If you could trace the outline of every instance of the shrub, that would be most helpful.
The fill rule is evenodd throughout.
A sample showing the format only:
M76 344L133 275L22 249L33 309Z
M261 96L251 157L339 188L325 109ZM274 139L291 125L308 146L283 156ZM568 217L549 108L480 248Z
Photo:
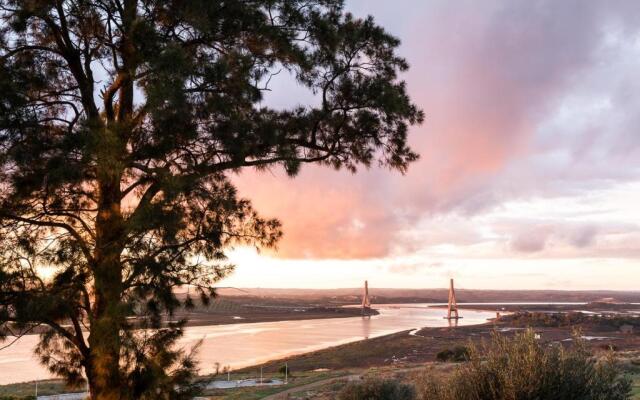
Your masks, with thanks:
M444 349L436 354L436 359L441 362L445 362L450 360L453 355L453 354L452 350L448 349Z
M436 358L438 361L445 362L451 361L458 362L467 361L469 358L469 349L464 346L457 346L452 349L446 349L441 351L436 354Z
M640 328L640 318L629 315L596 315L586 314L582 312L559 312L555 313L519 311L512 314L501 316L500 322L509 324L510 326L527 327L561 327L585 325L591 325L605 328L618 330L622 325L629 325L636 328Z
M291 372L290 368L286 365L281 365L283 366L279 367L278 372L279 374L291 376Z
M614 345L616 344L607 343L603 343L605 344L601 344L597 347L603 350L610 351L618 351L618 346Z
M346 385L339 394L338 399L341 400L414 400L416 397L414 386L393 380L382 380L368 379L361 382L352 382Z
M514 399L521 400L548 399L559 400L621 400L630 398L631 386L629 380L623 376L611 357L601 360L595 359L588 351L584 342L575 337L572 347L566 349L559 345L551 346L542 344L531 329L510 339L495 333L490 343L480 348L473 346L469 349L469 361L459 366L456 372L447 377L441 378L426 374L419 378L417 384L418 398L422 400L510 400Z

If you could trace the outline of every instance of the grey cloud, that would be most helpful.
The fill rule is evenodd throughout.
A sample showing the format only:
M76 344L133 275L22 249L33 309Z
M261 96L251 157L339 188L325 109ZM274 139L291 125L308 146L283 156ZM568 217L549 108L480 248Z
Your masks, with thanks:
M537 228L526 232L519 233L511 240L510 245L513 250L523 253L535 253L544 250L550 237L550 233L549 230Z
M521 253L538 253L548 250L550 255L553 253L551 247L557 247L555 256L561 256L571 249L574 249L570 254L575 257L581 256L594 257L601 255L605 257L637 257L640 247L633 245L640 231L640 227L634 224L606 223L601 224L554 221L541 224L525 220L505 222L498 228L506 235L510 237L508 243L511 250ZM607 242L600 246L599 241L600 237Z
M594 244L595 238L598 233L598 229L594 226L590 225L587 225L574 230L571 234L569 239L571 244L575 247L580 248L584 248L589 247Z

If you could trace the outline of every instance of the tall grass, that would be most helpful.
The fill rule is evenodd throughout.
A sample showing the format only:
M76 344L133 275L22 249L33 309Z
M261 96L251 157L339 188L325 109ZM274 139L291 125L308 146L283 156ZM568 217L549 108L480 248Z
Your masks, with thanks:
M469 349L469 361L460 365L454 373L445 377L438 377L426 372L416 380L417 398L421 400L617 400L629 399L631 394L631 382L623 376L612 357L597 359L592 356L585 343L576 336L571 346L567 348L557 344L550 345L541 343L531 329L510 338L495 333L489 343L480 347L471 345Z
M414 400L416 395L415 391L412 385L406 384L393 380L376 380L371 378L361 382L353 382L346 385L338 396L338 400Z

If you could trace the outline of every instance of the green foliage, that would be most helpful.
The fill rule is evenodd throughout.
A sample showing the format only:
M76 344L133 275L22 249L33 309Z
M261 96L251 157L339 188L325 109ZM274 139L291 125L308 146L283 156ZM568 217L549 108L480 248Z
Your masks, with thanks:
M292 377L290 367L289 369L288 365L283 365L278 369L278 373L282 374L283 375L287 375L290 377Z
M469 349L464 346L456 346L452 349L445 349L441 351L436 354L436 359L442 362L453 361L458 362L467 361L469 358Z
M294 176L306 162L351 170L376 164L402 172L419 156L406 145L409 125L421 123L424 114L412 103L398 74L409 66L395 51L400 42L369 18L359 19L344 11L342 0L120 1L67 1L0 0L0 261L0 335L26 333L37 327L43 332L37 352L45 366L71 384L80 384L86 374L94 397L121 398L141 397L163 390L163 397L178 398L195 372L193 362L183 358L173 344L182 332L180 324L150 336L138 335L134 330L162 328L162 316L194 303L190 296L180 301L174 289L188 284L205 304L215 293L215 284L234 269L226 262L225 249L239 245L274 247L282 234L279 221L260 217L249 201L239 196L229 177L243 169L279 167ZM268 106L263 93L283 88L270 86L271 78L281 72L310 92L311 104L282 109ZM42 269L53 271L53 276L43 280Z
M546 345L536 339L533 331L529 330L511 339L495 334L490 343L482 348L471 347L469 355L469 361L461 365L456 372L449 376L441 378L426 374L419 379L417 385L420 400L465 400L470 399L505 400L517 399L522 400L550 399L565 400L621 400L630 398L631 387L628 379L624 377L612 358L597 360L588 352L584 343L575 338L573 347L566 349L559 345Z
M413 386L393 380L368 379L362 382L352 382L346 385L341 391L338 396L338 400L414 400L416 395Z

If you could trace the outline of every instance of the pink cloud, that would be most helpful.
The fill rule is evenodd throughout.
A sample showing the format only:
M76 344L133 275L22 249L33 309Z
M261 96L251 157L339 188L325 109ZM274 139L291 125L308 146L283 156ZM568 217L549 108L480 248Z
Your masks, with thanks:
M288 258L364 258L385 256L397 248L403 229L438 213L479 214L508 200L531 196L555 196L574 190L597 189L596 177L623 176L627 179L638 179L640 173L606 161L621 160L619 154L640 148L640 141L629 130L637 120L610 122L605 114L598 125L575 133L576 139L566 134L579 124L566 123L548 133L543 128L565 98L579 92L586 82L607 82L596 73L603 63L613 59L604 50L611 29L628 38L640 27L640 2L619 2L613 7L601 2L562 1L500 2L413 2L409 13L405 7L401 14L393 3L352 0L347 5L358 15L372 13L380 23L403 40L401 51L412 66L405 78L413 98L426 112L426 123L411 132L410 142L423 157L403 176L381 170L363 171L356 175L310 166L305 167L297 178L289 179L279 172L265 173L247 172L236 178L241 194L252 199L260 213L283 220L285 236L276 255ZM511 243L513 249L526 252L544 252L551 236L542 229L528 236L516 234ZM624 92L622 80L612 95L606 85L593 89L599 94L610 95L628 115L638 115L640 97ZM567 238L576 248L588 248L593 242L597 233L586 229ZM636 83L637 68L631 72L622 69L615 74ZM608 150L593 163L593 146ZM273 90L289 93L286 82ZM286 99L278 96L274 101L281 107ZM451 244L466 238L447 237ZM628 64L624 59L619 61L621 68Z
M367 195L366 185L354 176L326 169L307 168L294 180L280 172L270 173L251 172L240 175L235 180L241 193L252 199L255 207L264 215L281 219L285 235L278 248L276 254L281 257L294 258L364 258L382 256L388 253L393 233L393 224L386 208L381 207L379 200Z

